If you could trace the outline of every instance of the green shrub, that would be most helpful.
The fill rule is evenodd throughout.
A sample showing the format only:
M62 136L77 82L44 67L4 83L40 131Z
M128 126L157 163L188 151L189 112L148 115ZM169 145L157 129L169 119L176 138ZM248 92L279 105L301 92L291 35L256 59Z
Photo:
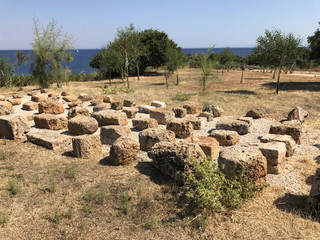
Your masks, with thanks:
M103 91L104 93L109 95L109 94L113 95L111 94L117 94L118 92L125 93L134 93L135 90L133 88L129 88L129 89L124 85L115 85L111 87L109 87L107 86L103 88Z
M58 210L57 208L55 211L55 213L53 219L52 219L54 223L59 224L61 220L61 215Z
M0 150L0 161L4 161L6 158L6 152L4 150Z
M215 162L208 158L200 162L191 159L192 167L183 173L185 180L185 185L186 209L193 212L220 211L224 208L232 209L241 207L245 200L253 197L255 192L262 188L255 186L250 178L245 175L245 170L243 170L231 178L227 178Z
M13 195L17 195L19 193L20 189L16 183L14 181L10 180L8 182L8 191Z
M103 186L99 186L96 188L89 188L85 189L84 195L83 198L84 202L83 209L85 213L86 216L88 216L92 211L93 206L96 205L101 205L104 203L106 196L105 190L101 187Z
M175 100L182 101L186 101L190 100L190 99L193 94L183 93L180 91L178 91L175 96Z
M70 165L69 166L67 165L64 170L64 174L65 178L71 179L75 179L76 177L76 168L74 164Z
M130 202L132 199L132 198L129 194L125 193L123 196L123 209L122 209L124 214L127 215L129 213L131 206L130 207Z
M0 225L3 227L6 225L9 220L7 215L5 215L7 214L1 211L0 212Z

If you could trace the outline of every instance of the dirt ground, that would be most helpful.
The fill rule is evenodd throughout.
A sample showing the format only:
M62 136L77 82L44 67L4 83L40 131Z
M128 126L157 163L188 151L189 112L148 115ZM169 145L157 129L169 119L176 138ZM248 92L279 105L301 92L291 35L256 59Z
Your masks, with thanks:
M0 239L320 239L320 222L310 217L305 211L304 206L316 168L319 167L320 156L309 155L307 147L304 155L295 156L287 159L284 178L292 173L301 179L301 190L291 193L287 187L274 181L253 199L248 201L241 209L217 213L209 217L204 224L206 228L194 227L198 217L182 218L182 210L177 200L175 185L170 179L155 168L150 161L138 160L126 166L111 166L105 158L98 162L74 158L71 154L48 150L28 142L0 139ZM240 82L241 71L219 72L219 80L208 81L206 95L199 95L201 75L199 69L186 69L179 70L180 82L178 86L174 85L175 76L171 76L169 89L166 89L165 80L161 71L151 72L146 76L142 76L139 81L135 78L130 79L133 92L125 93L121 80L113 80L113 87L103 88L109 81L71 82L59 89L50 87L58 93L68 91L75 95L84 92L91 94L100 99L113 89L119 91L113 96L117 101L132 97L140 104L150 104L153 99L166 102L168 107L181 106L188 103L203 106L210 104L220 105L225 111L224 116L242 116L255 105L267 109L268 117L278 121L285 118L293 107L300 106L310 113L304 124L308 126L309 146L320 148L320 137L318 133L320 126L320 77L306 72L281 75L280 95L275 95L275 82L272 78L272 73L245 71L243 83ZM18 89L0 89L0 95L9 96ZM186 101L176 100L183 94L190 94L190 99ZM35 86L24 87L24 93L33 90ZM17 194L13 194L12 185L18 187ZM11 182L11 192L7 187Z

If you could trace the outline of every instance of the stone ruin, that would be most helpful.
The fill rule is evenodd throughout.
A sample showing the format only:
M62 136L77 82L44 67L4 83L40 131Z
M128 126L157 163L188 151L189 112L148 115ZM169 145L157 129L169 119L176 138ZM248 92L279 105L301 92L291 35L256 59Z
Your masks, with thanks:
M244 117L235 118L230 116L223 116L224 111L221 107L214 105L209 105L201 111L197 105L185 105L168 109L165 103L160 101L154 101L149 105L137 105L136 99L126 99L122 101L115 101L112 96L106 96L102 99L97 99L88 94L82 93L77 97L65 92L60 95L52 93L31 92L27 97L20 94L14 94L10 97L0 96L0 137L13 140L23 139L46 148L61 152L72 151L74 156L79 159L84 158L97 161L107 156L111 164L118 165L130 164L140 157L153 162L158 169L178 181L184 181L177 172L183 171L190 162L190 158L200 160L207 156L220 165L227 176L233 176L238 169L246 168L254 183L260 185L265 183L268 174L281 174L288 158L295 154L295 148L297 144L303 144L306 131L304 120L309 114L299 106L290 111L286 120L281 122L272 121L264 127L259 126L265 120L266 111L261 108L250 109ZM309 208L319 211L320 181L318 168L308 202Z

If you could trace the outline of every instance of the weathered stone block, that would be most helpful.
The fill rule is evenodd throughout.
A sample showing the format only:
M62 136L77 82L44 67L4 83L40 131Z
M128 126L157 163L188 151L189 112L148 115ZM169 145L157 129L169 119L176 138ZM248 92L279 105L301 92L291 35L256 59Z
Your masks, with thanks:
M187 116L185 119L185 121L189 122L193 125L193 129L196 130L201 130L202 126L205 124L206 120L206 118L191 116Z
M71 151L72 149L72 142L71 137L52 130L36 129L32 129L31 131L27 133L27 137L28 141L40 146L42 146L49 149L63 151Z
M220 149L219 143L215 138L204 136L195 136L185 139L185 141L197 144L199 145L207 157L209 157L213 160L214 160L218 157Z
M147 105L140 105L139 107L138 105L139 113L144 113L149 114L151 110L155 109L155 107Z
M123 112L117 112L110 110L105 111L93 112L91 116L97 120L99 124L99 126L114 125L119 125L123 126L128 124L128 120L127 115Z
M150 118L153 118L157 120L159 124L163 124L165 125L174 118L174 112L171 110L163 108L156 108L150 111Z
M68 120L68 129L71 134L80 135L87 134L91 134L97 131L98 127L98 123L94 118L82 116L77 116Z
M13 99L7 99L7 101L11 103L13 106L18 105L22 104L21 103L21 99L15 98L11 98Z
M105 103L103 103L98 105L97 105L93 107L93 112L103 111L108 110L108 108L111 106Z
M209 122L213 120L214 116L212 113L207 112L203 112L199 114L198 117L203 117L207 119L207 122Z
M152 159L153 164L161 171L174 179L179 182L185 182L182 174L188 167L192 166L191 158L192 159L200 162L205 155L204 153L198 144L181 141L176 143L172 142L162 142L155 144L151 151L148 152L148 156Z
M295 107L294 109L290 111L287 118L289 121L294 120L299 120L302 124L304 121L304 119L308 117L309 113L307 111L300 107Z
M148 128L158 128L158 123L156 119L150 118L140 118L138 119L133 119L132 121L133 127L140 131L141 131Z
M239 135L236 131L224 130L214 130L210 132L210 137L212 137L216 139L222 147L223 146L231 146L237 144L239 141Z
M123 107L123 109L122 109L125 114L126 112L127 117L130 118L134 118L136 115L138 111L138 109L134 107Z
M216 105L209 105L203 108L203 112L207 112L212 113L214 117L220 117L224 111L222 108Z
M174 119L170 121L169 121L166 126L166 129L169 130L173 131L178 138L187 138L193 136L194 131L192 123L182 120Z
M69 109L68 114L68 119L70 119L77 116L83 116L90 117L89 110L87 108L79 107L73 107Z
M259 140L264 143L273 142L281 142L285 143L286 147L286 156L289 157L293 155L294 153L296 143L295 142L291 136L287 135L269 134L263 136L261 136L263 137Z
M109 159L113 165L125 165L129 164L134 161L137 157L139 150L139 143L133 139L127 136L123 136L119 138L118 138L111 147L110 152Z
M57 101L53 100L44 100L39 103L39 113L42 114L40 113L56 114L60 114L64 112L65 110L62 104Z
M23 138L25 135L25 133L29 132L30 128L29 124L24 116L5 115L0 117L0 138L4 138L12 140L19 139Z
M155 100L151 102L151 106L154 106L156 108L166 108L166 106L165 102Z
M73 150L75 157L80 158L82 158L94 160L100 160L102 155L102 147L101 142L99 136L93 135L83 135L81 136L73 137L72 140L72 144Z
M44 114L35 115L34 118L35 126L42 129L58 130L63 129L67 129L68 122L67 118L63 117L59 117L55 115L51 114L47 114L43 113Z
M300 145L303 131L302 126L299 120L293 120L291 121L286 121L281 124L282 123L277 123L270 126L269 134L273 134L288 135L292 137L298 145L299 143Z
M169 130L159 129L152 128L148 128L139 133L139 137L140 149L144 151L148 151L152 149L152 148L156 143L163 142L175 142L175 133Z
M40 102L45 100L46 99L46 95L42 94L35 94L31 96L31 101L36 102Z
M285 143L281 142L269 142L271 143L266 143L259 145L259 148L263 155L266 157L267 161L267 173L270 174L279 174L281 173L285 163L286 157L285 158L286 152L286 147Z
M243 121L226 119L220 121L216 124L216 128L219 129L226 130L230 130L238 132L239 135L244 135L248 133L249 131L249 124Z
M123 104L123 106L128 107L134 107L136 104L136 100L134 99L124 99Z
M112 144L119 138L126 135L131 136L131 129L128 127L130 126L103 126L102 128L101 126L100 137L102 144Z
M261 152L257 147L246 147L234 146L236 147L222 149L218 161L220 167L222 167L222 171L228 176L231 177L235 175L239 171L245 169L245 174L252 179L253 183L257 185L262 185L266 182L267 170L267 161Z
M186 116L187 112L185 108L176 107L172 108L172 109L174 113L176 118L182 118Z
M117 101L116 102L112 102L111 105L111 109L116 110L121 110L123 107L123 102Z
M264 118L266 114L266 110L263 108L257 107L255 108L254 108L248 111L245 116L247 117L251 117L255 119Z
M33 111L38 110L39 103L33 102L27 102L23 104L22 109L28 111Z
M187 114L195 114L197 113L198 107L199 106L195 105L185 104L187 105L183 105L183 109L184 107L187 111Z
M14 109L11 103L7 101L0 101L0 116L7 115L14 113Z

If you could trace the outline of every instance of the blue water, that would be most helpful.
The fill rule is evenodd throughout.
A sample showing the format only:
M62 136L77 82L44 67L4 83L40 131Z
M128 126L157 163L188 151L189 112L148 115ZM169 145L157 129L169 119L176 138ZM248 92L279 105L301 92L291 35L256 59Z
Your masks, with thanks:
M81 49L79 50L72 50L73 56L73 61L67 64L68 68L71 70L71 73L91 73L97 70L92 68L89 65L89 63L92 58L100 49ZM29 56L30 60L22 65L19 71L25 75L30 74L31 61L32 57L32 50L21 50L24 54ZM253 48L231 48L231 50L234 54L239 56L244 57L253 52ZM14 65L16 60L15 54L17 50L0 50L0 56L10 57L9 58ZM190 54L199 53L207 53L207 48L183 48L184 53L187 54L192 53ZM225 48L214 48L213 51L219 53Z

